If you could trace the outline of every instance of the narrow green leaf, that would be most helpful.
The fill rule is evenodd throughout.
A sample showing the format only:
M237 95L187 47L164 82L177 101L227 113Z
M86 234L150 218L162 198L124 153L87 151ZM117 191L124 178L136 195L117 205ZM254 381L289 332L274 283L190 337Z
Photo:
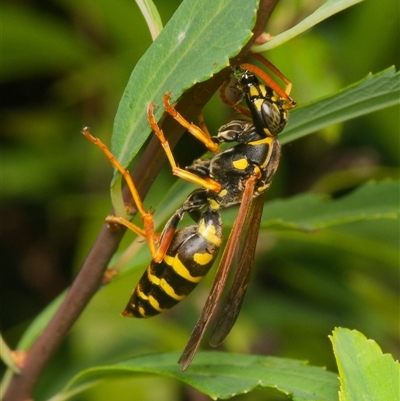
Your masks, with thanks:
M330 337L333 347L340 375L340 382L341 386L339 396L340 401L395 401L400 399L400 368L399 363L394 361L392 355L388 354L383 354L379 346L374 340L368 339L361 333L355 330L351 330L344 328L336 328Z
M17 349L22 350L28 351L32 344L43 331L61 304L65 297L67 291L64 291L45 308L41 313L37 315L33 322L30 324L28 328L24 333L18 344Z
M392 67L374 75L370 74L364 79L356 83L351 85L337 93L316 101L310 103L291 112L288 124L284 132L280 136L280 140L282 144L286 143L299 138L333 124L343 122L362 115L400 103L400 73L395 71L395 67Z
M153 40L159 35L163 28L161 18L159 14L157 9L152 0L135 0L140 9L142 14L145 19L148 26Z
M48 401L65 401L70 399L76 395L77 395L92 387L98 382L101 380L97 380L99 381L91 381L75 387L72 390L68 391L59 393L52 397L47 400Z
M197 0L185 0L145 54L138 62L130 78L119 105L114 124L111 150L125 168L136 154L150 133L146 112L147 106L151 102L161 105L163 93L171 91L173 100L178 99L183 92L198 82L204 81L220 70L229 65L229 59L239 53L244 44L251 38L259 0ZM163 111L160 107L155 114L158 120Z
M199 352L187 371L182 372L177 362L179 356L177 352L141 356L114 365L91 368L83 371L74 377L64 390L66 392L82 384L104 378L150 374L155 374L177 379L196 388L214 399L227 399L239 394L246 393L256 388L272 388L288 396L293 400L298 401L314 400L325 401L337 400L338 384L336 375L321 368L310 366L301 361L280 358L224 353L216 352Z
M288 30L276 36L267 43L263 45L253 46L252 51L257 52L263 52L279 46L284 43L297 36L326 19L337 13L364 0L328 0L314 12L295 26Z
M399 193L400 187L399 182L384 181L378 183L370 182L358 188L348 195L338 199L331 199L324 195L309 193L303 194L284 200L280 199L268 202L264 210L262 221L262 227L279 225L285 227L308 231L344 224L355 221L388 218L395 219L399 217L400 208L399 203Z

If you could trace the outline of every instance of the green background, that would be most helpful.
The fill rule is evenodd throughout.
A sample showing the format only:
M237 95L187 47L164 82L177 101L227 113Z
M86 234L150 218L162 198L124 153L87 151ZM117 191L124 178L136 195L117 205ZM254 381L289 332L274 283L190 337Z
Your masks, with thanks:
M83 126L89 125L95 135L109 143L116 109L132 69L152 41L137 5L132 0L60 1L2 2L3 41L1 82L3 97L1 108L2 177L1 228L2 264L1 296L3 328L6 340L13 346L34 316L69 284L89 250L111 206L108 190L113 170L101 153L79 134ZM311 235L282 231L262 231L252 280L240 318L224 345L229 351L264 354L309 360L311 364L336 369L328 334L337 326L354 328L377 341L385 352L391 352L398 360L398 267L384 261L385 247L394 248L399 244L398 221L380 220L350 224ZM399 62L399 9L396 0L386 0L381 2L365 1L333 17L286 44L269 52L268 56L293 82L293 96L300 105L335 91ZM138 354L182 349L207 294L212 275L181 305L167 314L144 321L123 319L118 315L150 258L144 254L142 266L100 291L90 304L53 360L37 391L38 400L51 395L73 374L85 367L115 361ZM349 122L285 145L280 169L268 194L269 199L311 191L340 196L367 180L398 176L399 146L399 107L393 107ZM163 378L143 378L102 384L79 397L83 400L121 399L127 391L141 400L184 400L194 396L194 390ZM280 1L267 29L274 34L284 31L317 7L321 1ZM205 119L212 132L233 117L217 96L205 108ZM165 168L145 203L159 209L158 195L173 183L169 169ZM186 151L196 147L190 138L183 138L176 151L178 161L183 166L199 155ZM165 24L181 2L154 1ZM268 392L257 391L236 398L240 400L265 400ZM134 237L128 234L124 246ZM271 395L271 400L285 399Z

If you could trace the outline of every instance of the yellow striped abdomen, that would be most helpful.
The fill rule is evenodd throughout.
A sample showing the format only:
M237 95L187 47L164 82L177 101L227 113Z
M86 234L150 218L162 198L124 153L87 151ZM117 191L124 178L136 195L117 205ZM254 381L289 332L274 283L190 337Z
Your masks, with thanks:
M201 216L198 225L193 225L182 229L176 232L162 263L151 262L134 290L128 303L121 315L136 317L150 317L169 309L185 298L196 286L208 272L217 256L222 239L222 222L218 211L207 209Z

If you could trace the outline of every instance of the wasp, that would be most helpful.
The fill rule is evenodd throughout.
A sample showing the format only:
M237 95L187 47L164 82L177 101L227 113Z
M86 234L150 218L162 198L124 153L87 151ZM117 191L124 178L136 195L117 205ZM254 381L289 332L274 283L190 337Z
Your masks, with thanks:
M208 272L215 260L223 240L223 226L220 210L240 202L238 214L228 239L210 292L200 317L179 360L183 371L190 365L221 296L233 259L237 260L237 268L227 300L215 327L210 341L213 346L218 345L228 335L238 316L250 278L250 274L255 251L264 200L263 194L269 186L278 166L281 152L277 136L285 127L288 117L287 112L297 104L290 96L291 83L276 67L259 55L253 55L286 83L285 91L260 68L252 64L242 64L234 70L241 99L235 104L225 97L228 81L221 87L221 99L251 120L236 119L222 126L215 136L210 136L205 126L200 127L188 122L170 103L170 93L166 93L163 98L164 109L214 154L211 158L197 160L184 169L178 167L168 143L154 116L155 103L148 106L147 115L150 126L159 139L166 153L174 175L201 186L188 196L181 206L168 221L160 235L155 233L152 213L146 211L130 175L100 140L92 136L86 127L83 132L88 139L99 147L124 177L143 222L143 229L119 216L108 216L106 222L124 225L147 240L152 257L152 261L137 284L122 315L141 318L153 316L169 309L185 298ZM187 212L196 223L178 230L179 223ZM232 147L221 151L221 143L234 143ZM243 98L248 108L240 104ZM257 76L266 83L261 83Z

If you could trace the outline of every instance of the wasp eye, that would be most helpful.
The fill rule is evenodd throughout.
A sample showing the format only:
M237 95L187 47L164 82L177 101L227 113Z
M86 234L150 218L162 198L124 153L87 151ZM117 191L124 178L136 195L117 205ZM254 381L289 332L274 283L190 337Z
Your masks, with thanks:
M276 135L282 131L286 123L285 112L278 107L275 103L264 99L261 109L262 116L266 126L272 134Z

